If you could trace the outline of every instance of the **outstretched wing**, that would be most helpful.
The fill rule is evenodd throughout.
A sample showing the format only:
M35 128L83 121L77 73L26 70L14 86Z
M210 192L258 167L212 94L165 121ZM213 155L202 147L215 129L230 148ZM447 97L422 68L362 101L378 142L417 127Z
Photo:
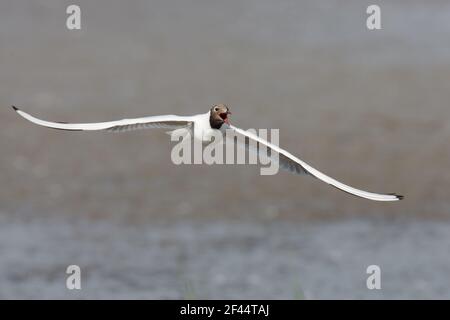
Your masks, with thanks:
M295 174L308 174L341 190L356 196L376 201L394 201L401 200L403 196L392 194L382 194L374 193L354 188L338 181L317 170L306 163L285 150L259 137L252 133L230 125L229 128L237 134L243 135L245 138L246 144L248 144L248 139L251 139L267 147L271 152L275 152L279 155L278 159L280 167L281 168ZM271 156L272 160L276 158Z
M189 126L192 124L191 118L173 115L163 115L121 120L95 123L73 123L55 122L47 121L36 118L14 106L13 109L20 115L31 122L45 127L62 130L75 131L86 131L103 130L115 132L131 131L132 130L152 128L177 129Z

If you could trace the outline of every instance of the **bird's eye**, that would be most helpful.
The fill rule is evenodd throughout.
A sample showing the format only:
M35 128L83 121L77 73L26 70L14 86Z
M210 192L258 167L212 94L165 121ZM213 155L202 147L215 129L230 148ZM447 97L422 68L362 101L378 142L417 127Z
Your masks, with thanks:
M216 111L220 110L216 107L215 106L214 111L218 112Z

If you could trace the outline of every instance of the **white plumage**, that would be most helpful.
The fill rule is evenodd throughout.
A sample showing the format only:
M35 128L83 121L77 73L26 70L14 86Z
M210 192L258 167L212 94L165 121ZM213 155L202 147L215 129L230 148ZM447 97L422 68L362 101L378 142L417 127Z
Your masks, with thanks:
M191 116L164 115L95 123L66 123L45 121L32 116L22 111L15 107L13 107L16 112L26 119L38 125L55 129L74 131L84 131L103 130L115 132L149 128L158 128L171 129L187 128L193 133L193 137L204 142L209 141L213 130L219 130L223 133L227 130L232 130L237 134L246 137L244 140L251 139L277 153L280 168L295 174L308 174L316 178L341 190L356 196L376 201L396 201L402 199L403 196L392 194L382 194L370 192L354 188L336 180L324 174L285 150L261 138L254 134L231 125L228 120L229 110L227 106L221 104L213 106L208 113ZM249 147L247 141L245 147Z

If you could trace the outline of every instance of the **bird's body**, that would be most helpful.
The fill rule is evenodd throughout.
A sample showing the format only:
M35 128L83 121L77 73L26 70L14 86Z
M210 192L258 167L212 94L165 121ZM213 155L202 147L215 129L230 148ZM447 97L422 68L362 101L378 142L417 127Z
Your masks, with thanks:
M193 138L203 143L207 143L212 141L211 140L214 135L215 131L219 130L221 129L215 129L211 127L210 122L210 113L209 111L206 113L193 116L192 120L194 124L192 127L193 127L192 134Z
M54 129L74 131L86 131L103 130L115 132L126 131L149 128L162 128L172 130L180 129L182 128L190 131L192 137L204 143L211 142L212 137L219 132L223 134L228 130L232 130L234 134L242 136L246 148L252 150L250 141L258 145L262 145L270 150L270 154L276 153L277 157L270 158L279 163L280 167L285 170L295 174L308 174L329 184L341 190L356 196L377 201L396 201L402 199L402 196L394 194L380 194L357 189L342 183L332 178L317 170L285 150L259 137L254 134L231 125L229 121L230 112L228 106L221 104L213 106L207 113L190 116L164 115L138 118L96 123L66 123L45 121L34 117L13 106L14 110L26 119L36 124ZM257 148L252 151L258 152L262 148Z

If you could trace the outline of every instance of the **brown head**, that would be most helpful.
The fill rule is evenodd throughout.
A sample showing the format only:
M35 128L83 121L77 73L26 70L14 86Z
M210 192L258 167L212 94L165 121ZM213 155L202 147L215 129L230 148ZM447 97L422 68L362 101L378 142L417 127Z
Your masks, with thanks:
M213 106L210 110L210 126L215 129L220 129L223 124L223 123L230 124L228 116L231 114L228 107L224 104L216 104L218 105L213 105Z

